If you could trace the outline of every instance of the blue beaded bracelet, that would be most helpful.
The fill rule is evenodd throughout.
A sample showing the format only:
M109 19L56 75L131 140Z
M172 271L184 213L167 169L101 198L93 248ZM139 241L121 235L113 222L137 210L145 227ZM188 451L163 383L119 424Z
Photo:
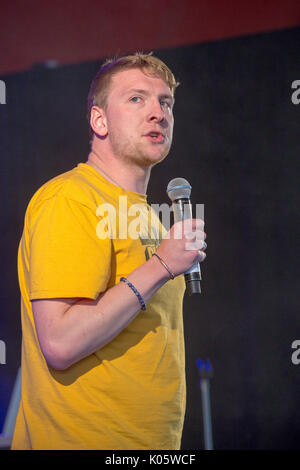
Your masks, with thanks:
M146 305L142 297L138 291L134 286L127 278L121 277L120 280L121 281L126 283L133 291L138 298L139 301L141 305L142 310L146 310Z

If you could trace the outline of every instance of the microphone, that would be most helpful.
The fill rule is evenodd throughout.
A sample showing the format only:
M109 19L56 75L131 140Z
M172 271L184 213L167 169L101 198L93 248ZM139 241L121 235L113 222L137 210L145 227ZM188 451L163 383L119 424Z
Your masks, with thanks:
M167 193L172 202L172 206L174 214L174 221L175 223L183 220L192 218L192 208L190 199L191 191L191 186L187 180L183 178L175 178L170 181L167 187ZM201 292L201 288L200 284L201 276L200 264L197 263L189 269L184 275L187 289L189 295L200 294Z

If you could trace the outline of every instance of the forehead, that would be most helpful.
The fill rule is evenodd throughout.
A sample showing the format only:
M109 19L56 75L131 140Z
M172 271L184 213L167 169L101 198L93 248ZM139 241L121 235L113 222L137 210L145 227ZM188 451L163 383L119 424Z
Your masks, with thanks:
M145 73L140 69L128 69L120 71L113 75L111 79L109 96L119 96L124 94L128 91L132 89L145 89L145 91L151 92L157 94L168 94L172 96L170 89L166 82L158 76L154 76L150 74L148 74L146 70Z

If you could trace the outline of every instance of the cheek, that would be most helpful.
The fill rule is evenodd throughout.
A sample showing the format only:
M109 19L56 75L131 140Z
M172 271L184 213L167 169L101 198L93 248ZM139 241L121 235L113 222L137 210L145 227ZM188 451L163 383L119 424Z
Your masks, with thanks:
M174 126L174 120L172 116L172 119L169 120L169 134L171 138L172 138Z
M127 133L128 131L128 122L125 118L120 118L120 115L110 115L108 119L108 131L113 133L116 135L123 135Z
M173 128L174 124L174 116L172 111L169 111L168 116L167 114L166 118L169 124L170 128L174 129Z

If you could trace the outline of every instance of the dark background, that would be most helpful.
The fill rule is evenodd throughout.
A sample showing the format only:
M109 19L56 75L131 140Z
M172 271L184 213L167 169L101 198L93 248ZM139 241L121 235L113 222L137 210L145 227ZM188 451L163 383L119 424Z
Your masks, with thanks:
M153 170L149 186L150 203L168 202L165 190L170 179L182 175L192 184L192 201L204 204L208 247L206 260L202 266L202 296L195 298L185 297L184 311L187 375L187 411L181 449L203 449L201 398L196 360L200 358L210 358L215 374L211 382L211 397L214 443L215 449L299 449L300 421L299 366L291 362L293 340L300 338L297 302L297 254L299 193L298 189L300 105L292 104L292 82L300 78L299 61L300 27L266 33L155 50L155 54L168 64L181 84L176 93L174 142L169 157ZM38 63L28 70L2 76L6 83L7 103L0 106L1 202L1 232L0 339L6 342L6 365L0 365L0 432L3 423L16 374L20 363L21 333L16 259L18 243L22 233L25 210L32 195L44 182L86 160L89 149L86 99L90 82L102 61L97 60L51 68Z

